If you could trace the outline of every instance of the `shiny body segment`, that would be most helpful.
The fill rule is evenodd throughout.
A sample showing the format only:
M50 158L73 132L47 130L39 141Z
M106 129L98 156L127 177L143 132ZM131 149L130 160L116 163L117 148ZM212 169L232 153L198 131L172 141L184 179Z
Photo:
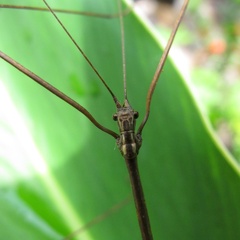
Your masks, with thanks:
M138 112L134 111L127 100L126 99L123 105L123 106L117 108L117 112L118 113L114 114L113 119L118 122L118 125L120 134L118 138L117 139L117 144L119 149L121 153L125 159L129 159L136 158L137 156L142 143L142 139L140 134L135 134L136 119L138 118Z

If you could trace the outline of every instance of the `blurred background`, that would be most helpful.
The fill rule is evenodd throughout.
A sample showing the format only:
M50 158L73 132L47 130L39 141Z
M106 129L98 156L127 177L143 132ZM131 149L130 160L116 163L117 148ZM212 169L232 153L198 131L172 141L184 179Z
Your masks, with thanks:
M174 42L174 47L184 56L180 60L183 69L188 69L192 88L195 96L200 104L202 112L207 115L217 134L221 140L238 161L240 161L240 109L238 105L240 102L240 16L239 12L240 6L240 0L195 0L190 2L179 32ZM183 0L135 0L136 5L150 20L166 39L169 37L173 23L183 3Z

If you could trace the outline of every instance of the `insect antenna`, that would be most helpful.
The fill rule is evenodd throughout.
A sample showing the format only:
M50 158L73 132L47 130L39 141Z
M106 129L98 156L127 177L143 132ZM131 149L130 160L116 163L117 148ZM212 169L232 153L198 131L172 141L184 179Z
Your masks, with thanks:
M104 85L108 91L111 95L115 103L116 107L120 107L121 105L116 97L112 91L103 78L98 71L91 62L90 60L74 39L70 33L66 28L58 17L45 0L43 0L44 3L47 7L54 17L58 22L62 28L71 40L75 46L82 55L93 70Z
M118 0L118 6L119 16L120 24L121 40L121 44L122 60L122 65L123 77L124 93L124 99L127 100L127 90L126 73L126 64L125 47L125 35L123 19L122 6L120 0Z
M23 73L28 76L36 82L69 104L86 116L96 127L117 139L119 135L111 130L101 125L85 108L69 97L60 91L32 72L8 56L4 53L0 51L0 57ZM100 79L107 89L111 95L114 101L117 108L122 106L121 105L114 94L109 87L100 74L90 61L83 51L76 42L71 35L67 30L59 19L51 8L47 3L45 0L43 0L47 7L48 11L50 11L66 33L88 63L92 68L93 70ZM0 5L0 8L12 8L12 6L8 5ZM15 5L14 9L28 9L23 6L19 8ZM38 10L38 8L33 7L35 8L31 8L31 10ZM43 10L46 11L46 9Z

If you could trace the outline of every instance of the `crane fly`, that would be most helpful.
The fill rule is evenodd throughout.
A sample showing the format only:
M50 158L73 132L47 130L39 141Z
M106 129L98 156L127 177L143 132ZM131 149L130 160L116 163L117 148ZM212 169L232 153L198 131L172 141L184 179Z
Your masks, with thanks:
M56 20L83 56L109 93L112 98L117 110L113 117L114 121L118 122L119 134L98 122L88 110L78 103L70 98L66 95L26 68L21 65L3 52L0 53L1 58L2 58L23 73L28 76L54 94L75 108L83 114L98 128L112 137L116 140L116 144L125 160L128 170L134 198L135 205L137 213L139 226L141 231L142 239L147 240L153 239L148 213L138 169L137 155L142 144L142 133L149 116L152 96L169 51L173 40L188 3L188 1L186 0L185 1L174 26L170 37L153 78L148 91L146 102L146 109L138 128L135 131L136 120L138 117L138 112L133 109L128 99L127 90L126 64L124 38L124 28L122 8L119 0L118 3L121 34L121 40L123 75L123 85L124 101L119 100L103 77L102 77L100 73L71 35L60 19L51 7L44 1L46 7L52 14Z

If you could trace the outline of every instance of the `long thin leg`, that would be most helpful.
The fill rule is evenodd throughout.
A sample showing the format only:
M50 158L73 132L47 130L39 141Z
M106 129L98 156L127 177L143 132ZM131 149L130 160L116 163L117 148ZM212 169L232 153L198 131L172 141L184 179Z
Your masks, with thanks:
M54 12L70 14L86 16L100 18L105 18L107 19L116 18L120 17L120 13L107 14L94 12L81 11L73 10L60 9L52 8L52 9ZM8 9L27 10L36 11L49 12L49 9L47 8L37 7L33 7L29 6L4 4L0 4L0 9L2 8ZM130 13L132 9L132 7L128 7L122 11L121 15L124 16Z
M97 216L86 224L80 228L71 233L62 240L70 240L79 235L83 232L85 231L106 219L108 217L115 213L121 209L129 203L132 201L130 194L129 196L122 201L112 207L102 214Z
M139 134L141 134L144 127L148 119L150 112L150 107L153 93L156 87L156 85L158 81L163 68L167 57L174 39L179 26L187 7L189 0L185 0L180 12L176 20L172 31L166 47L165 48L162 56L160 60L158 65L151 83L148 91L146 103L146 112L143 120L139 127L138 131L136 132Z
M23 73L45 88L72 106L86 116L96 127L114 137L114 138L118 138L119 136L118 134L107 128L106 128L97 122L95 118L82 106L72 99L57 89L41 78L29 70L24 67L1 51L0 52L0 57L9 63Z

